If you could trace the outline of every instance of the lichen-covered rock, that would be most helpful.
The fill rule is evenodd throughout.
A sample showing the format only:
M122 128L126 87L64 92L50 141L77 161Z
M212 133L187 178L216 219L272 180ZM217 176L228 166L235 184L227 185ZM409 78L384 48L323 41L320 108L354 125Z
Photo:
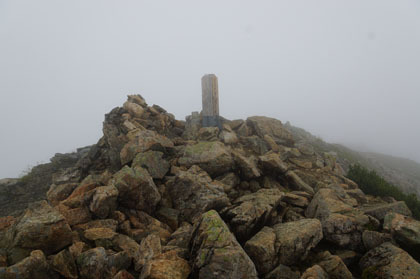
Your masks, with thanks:
M177 256L176 251L171 251L166 253L159 255L155 257L151 260L146 263L141 272L140 279L187 279L191 271L191 269L187 261Z
M178 210L171 208L165 207L161 207L156 213L156 217L161 221L168 225L172 230L176 230L178 228L179 218L179 214L180 214L179 210Z
M272 118L261 116L254 116L252 117L248 117L246 121L247 125L250 127L252 132L262 138L266 135L268 135L286 145L290 145L294 144L293 136L287 129L283 127L283 124L279 120Z
M117 200L119 192L115 186L112 185L108 186L104 186L95 188L95 192L89 207L91 212L95 214L98 218L105 219L116 209L117 205Z
M135 208L149 213L153 212L161 197L159 192L151 177L147 171L140 167L131 168L125 165L119 172L115 174L112 183L119 191L118 201L120 204L129 208Z
M276 224L273 228L265 227L253 237L245 243L245 249L256 265L259 272L264 274L270 271L279 264L290 265L295 264L305 259L309 251L316 246L323 237L321 223L316 219L303 219L298 221Z
M216 176L228 172L233 166L234 161L228 148L225 147L223 143L215 141L216 142L200 142L194 145L190 145L186 147L183 156L179 160L179 164L188 167L195 165L197 165L211 175Z
M392 241L392 237L390 234L378 232L376 231L364 230L362 236L363 243L366 249L366 251L368 251L386 242L390 242Z
M358 205L356 201L348 196L344 190L338 185L331 185L327 188L323 188L318 191L313 198L306 211L306 216L310 218L316 218L323 219L327 218L330 214L335 213L347 213L352 211L354 205Z
M413 249L418 249L420 246L420 222L416 220L411 218L394 212L389 212L385 217L383 226L385 230L389 231L400 244Z
M264 172L266 174L271 174L278 175L286 173L288 169L288 166L281 160L279 155L277 153L271 152L259 157L259 164L261 168Z
M280 264L272 271L263 278L266 279L299 279L300 277L300 273L297 271L293 271L290 267Z
M159 256L162 251L160 237L154 234L150 234L141 241L139 251L140 256L135 263L135 269L136 271L140 271L146 263L155 257Z
M132 167L137 167L135 166L141 167L147 170L152 177L156 179L161 179L165 176L169 169L170 165L167 160L163 159L164 153L157 151L149 151L137 154L133 161Z
M192 233L192 226L188 223L184 222L176 231L171 234L169 242L166 244L169 246L178 246L178 247L187 249L189 245L191 239Z
M243 155L239 152L237 151L233 151L235 152L232 152L234 159L235 162L238 166L240 170L241 175L244 179L249 180L260 177L260 172L257 167L255 158L248 158Z
M103 247L107 248L112 247L112 240L117 234L116 232L108 228L90 228L92 229L87 229L83 234L84 239L88 242L92 242L98 247Z
M330 279L351 279L353 278L352 274L344 263L339 256L333 255L332 256L330 252L326 251L317 255L318 260L317 264L327 273Z
M124 165L132 161L138 153L145 152L151 150L164 152L168 152L173 149L174 145L172 141L166 137L155 132L150 130L143 130L137 132L129 142L125 144L121 150L120 155L121 164Z
M407 216L412 216L411 212L407 206L404 201L397 201L399 202L369 205L365 205L362 209L365 213L366 214L370 215L381 221L383 221L387 213L392 212Z
M358 211L354 211L353 213L341 214L337 213L333 213L326 218L321 221L324 234L324 238L329 241L342 248L346 248L356 250L363 250L362 233L365 229L365 228L370 226L371 222L370 218L367 216L362 214Z
M314 265L306 270L302 275L300 279L329 279L329 277L327 273L318 265Z
M219 128L217 127L203 127L198 131L197 140L202 141L216 141L218 140Z
M360 260L359 265L363 272L361 277L366 278L400 279L411 278L420 278L420 264L413 259L408 253L388 242L386 242L366 253Z
M167 190L172 200L174 207L180 211L180 219L181 221L185 220L191 222L195 216L197 216L211 209L219 210L231 204L221 185L213 182L206 172L205 172L196 166L192 166L188 171L179 171L176 175L174 180L167 185Z
M109 277L108 264L107 255L105 249L102 247L97 247L84 252L78 256L76 260L78 269L81 277L88 279L104 279Z
M238 142L238 138L235 132L231 130L230 126L226 125L223 125L223 129L219 134L219 139L226 144L235 144Z
M60 185L52 184L46 195L48 200L53 206L57 205L68 197L78 185L78 183L66 183L62 184L58 184Z
M78 274L76 265L73 256L69 251L70 250L65 249L60 252L52 257L52 268L57 272L63 276L63 277L71 279L76 279L78 278Z
M312 187L310 186L305 182L293 171L290 170L286 172L286 176L290 183L290 184L295 190L302 191L306 192L312 195L315 193Z
M273 228L276 235L275 247L279 258L279 263L289 265L297 262L296 261L304 259L309 251L316 246L323 237L322 229L319 220L313 219L303 219L298 221L285 223L276 224Z
M9 267L5 268L0 268L0 278L9 279L9 278L24 279L36 279L55 278L54 273L50 269L45 257L42 251L38 250L35 250L30 253L30 255L19 262Z
M126 270L122 270L118 272L112 279L135 279L133 275L132 275L128 272Z
M261 274L265 274L271 271L276 265L278 261L277 256L277 252L275 248L276 235L273 229L269 227L263 227L256 235L246 242L244 249L253 261L260 275Z
M193 264L192 271L192 278L208 279L215 278L223 279L231 278L254 279L258 278L254 264L239 244L235 238L230 232L228 228L216 211L212 210L203 214L201 219L194 225L193 238L191 245L191 259Z
M310 218L316 218L320 220L322 224L325 239L343 248L363 250L362 236L362 233L366 226L370 224L372 220L362 212L353 207L357 205L357 201L352 198L338 185L331 185L326 188L320 189L315 195L306 210L305 215Z
M355 199L358 203L358 204L362 205L367 203L368 201L366 196L363 192L363 191L357 188L358 189L352 189L346 190L346 192L350 197Z
M223 214L226 218L234 233L240 242L247 240L267 223L268 220L272 217L272 213L275 211L283 196L283 193L277 189L261 189L254 193L242 196L235 200L230 208Z
M294 206L305 208L309 205L309 202L308 198L304 197L305 196L298 195L291 193L286 193L282 200L282 201L291 205Z
M127 110L130 115L135 118L141 118L144 112L144 111L143 107L135 103L128 101L126 101L123 106L123 108Z
M119 234L114 237L113 237L112 241L113 249L116 251L122 251L126 252L129 258L134 262L138 261L140 257L140 246L136 241L131 238L127 236L122 234Z
M9 258L9 260L12 264L17 262L28 256L32 250L42 250L45 254L49 255L58 251L72 243L72 232L69 225L58 211L54 209L45 201L41 201L31 205L25 212L16 222L13 226L9 227L9 231L6 235Z

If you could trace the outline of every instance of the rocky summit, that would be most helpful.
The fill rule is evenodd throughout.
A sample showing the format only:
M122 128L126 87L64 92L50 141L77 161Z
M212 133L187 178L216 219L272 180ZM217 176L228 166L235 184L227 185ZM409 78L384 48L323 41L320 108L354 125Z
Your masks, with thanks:
M43 176L31 173L23 180L0 180L1 197L0 238L0 278L39 279L43 278L100 279L199 279L244 279L401 278L420 278L419 250L420 244L420 222L414 219L404 202L365 195L354 182L344 176L343 169L330 154L318 152L308 144L300 141L278 120L256 115L245 120L228 120L220 117L217 127L202 127L202 114L194 113L182 122L157 105L149 106L140 95L130 95L122 107L117 107L105 116L102 138L95 144L69 157L59 156L65 163L43 166Z

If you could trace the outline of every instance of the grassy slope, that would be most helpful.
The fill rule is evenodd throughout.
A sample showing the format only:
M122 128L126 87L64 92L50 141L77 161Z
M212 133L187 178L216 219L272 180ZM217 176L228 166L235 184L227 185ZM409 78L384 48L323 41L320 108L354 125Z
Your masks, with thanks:
M371 170L375 171L391 183L401 188L406 193L416 193L420 198L420 164L411 160L383 154L362 152L358 152L339 144L330 144L302 129L286 124L286 127L291 131L298 142L301 141L310 144L319 152L328 152L332 151L337 153L338 161L347 172L350 165L357 163Z

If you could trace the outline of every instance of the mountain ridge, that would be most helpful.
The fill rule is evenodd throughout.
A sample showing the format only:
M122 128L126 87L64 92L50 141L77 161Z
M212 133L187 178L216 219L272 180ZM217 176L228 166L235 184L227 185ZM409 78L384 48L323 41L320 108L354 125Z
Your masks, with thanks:
M393 278L420 277L419 256L414 249L403 249L420 246L420 222L412 218L412 213L403 201L366 195L355 182L345 177L345 171L335 155L320 148L324 143L310 144L293 135L280 120L262 116L252 116L244 120L228 120L221 117L221 127L203 127L201 114L194 113L182 122L158 105L149 106L141 95L130 95L122 107L116 107L104 116L103 135L96 144L72 154L61 154L49 164L38 166L21 181L4 181L10 198L0 208L11 206L12 199L21 196L24 201L37 188L40 201L19 205L27 208L13 216L0 217L0 278L44 278L119 279L126 278L157 279L240 278L244 279L305 278Z

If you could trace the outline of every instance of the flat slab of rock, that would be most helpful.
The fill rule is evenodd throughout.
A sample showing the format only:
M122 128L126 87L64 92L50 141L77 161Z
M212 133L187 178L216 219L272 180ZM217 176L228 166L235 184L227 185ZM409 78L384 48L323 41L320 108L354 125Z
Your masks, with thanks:
M420 278L420 264L413 259L408 253L388 242L387 242L367 252L360 260L359 265L363 272L361 277L368 278L398 279L413 278Z
M180 218L182 222L184 220L189 222L193 221L194 217L211 209L219 210L231 204L221 185L212 181L208 174L195 165L187 171L179 171L172 182L167 185L167 190L172 199L174 206L174 208L180 211Z
M190 167L194 165L197 165L208 173L213 176L222 175L220 174L227 173L233 167L234 161L231 155L230 151L224 144L220 142L215 141L213 142L200 142L194 145L190 145L186 147L183 156L179 160L179 164L183 166Z
M212 210L203 214L201 219L194 225L193 235L193 239L191 243L191 259L193 264L192 271L192 278L209 279L215 278L222 279L234 278L249 279L257 279L258 277L254 264L239 244L219 215L216 211Z
M391 203L387 203L375 205L367 205L362 208L362 209L365 213L366 214L370 215L381 221L383 220L387 213L392 212L407 216L412 216L411 212L407 206L404 201L399 201L397 202Z

